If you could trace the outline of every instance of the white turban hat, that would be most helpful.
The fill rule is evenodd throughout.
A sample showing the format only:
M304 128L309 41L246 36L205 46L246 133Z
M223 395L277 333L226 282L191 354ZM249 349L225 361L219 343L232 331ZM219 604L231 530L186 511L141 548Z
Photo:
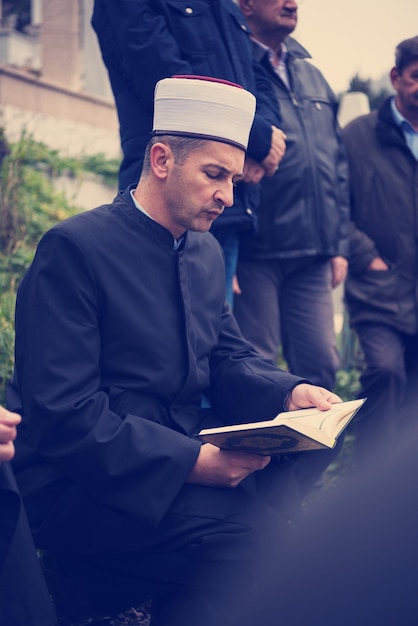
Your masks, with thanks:
M240 86L227 81L206 77L192 75L190 76L175 76L160 80L155 86L154 107L153 135L161 135L165 134L189 136L219 141L235 145L246 151L250 131L255 114L256 102L254 95Z

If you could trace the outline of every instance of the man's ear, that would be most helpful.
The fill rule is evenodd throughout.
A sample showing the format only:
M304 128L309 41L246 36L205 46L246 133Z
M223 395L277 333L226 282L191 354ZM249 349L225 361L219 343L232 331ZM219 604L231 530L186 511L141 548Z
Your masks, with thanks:
M161 142L157 142L151 146L150 153L150 162L151 168L155 176L160 179L165 179L166 177L171 163L175 161L171 150L169 146Z
M239 5L241 10L245 17L250 17L253 13L253 0L239 0Z
M395 67L393 67L390 72L390 77L392 84L396 91L397 91L397 87L400 76L400 74L397 68Z

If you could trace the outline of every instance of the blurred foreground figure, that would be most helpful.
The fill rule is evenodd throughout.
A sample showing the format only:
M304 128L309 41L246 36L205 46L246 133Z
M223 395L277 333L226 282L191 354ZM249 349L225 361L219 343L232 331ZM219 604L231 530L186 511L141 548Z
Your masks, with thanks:
M266 626L318 626L411 626L417 623L418 609L418 501L418 429L414 427L409 429L396 445L396 452L391 459L380 452L373 454L367 471L359 472L347 482L341 484L337 491L331 490L303 520L283 550L278 568L265 575L269 580L269 591L263 590L258 599L250 608L244 604L244 614L235 626L251 626L256 623ZM417 419L417 405L411 409Z

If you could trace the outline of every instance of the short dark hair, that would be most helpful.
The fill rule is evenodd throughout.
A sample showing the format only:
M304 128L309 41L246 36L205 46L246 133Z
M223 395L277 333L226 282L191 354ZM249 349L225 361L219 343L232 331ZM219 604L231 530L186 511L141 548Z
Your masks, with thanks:
M161 142L169 145L173 153L176 164L180 166L192 152L202 147L208 140L195 137L168 135L163 135L159 136L153 136L147 145L144 157L143 169L142 170L145 175L150 172L150 149L152 145L158 142Z
M418 36L407 39L398 44L396 48L395 55L395 65L400 75L406 67L412 62L418 60Z

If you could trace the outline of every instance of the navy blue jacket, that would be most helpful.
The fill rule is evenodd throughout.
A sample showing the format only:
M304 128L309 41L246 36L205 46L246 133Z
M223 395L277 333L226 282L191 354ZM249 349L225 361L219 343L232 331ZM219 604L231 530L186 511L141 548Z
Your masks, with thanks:
M191 74L212 76L238 83L257 96L257 112L250 136L248 155L260 163L268 155L271 141L271 125L281 126L279 110L272 88L263 70L253 59L249 32L241 12L232 0L95 0L92 25L97 34L104 62L107 68L118 112L122 147L124 155L119 180L121 189L138 181L145 149L151 135L154 90L157 80L177 74ZM258 201L258 186L241 184L236 191L235 205L227 210L216 222L215 230L231 224L253 225L254 219L253 211Z
M354 120L344 128L343 135L349 157L352 222L349 271L345 285L346 299L352 325L365 322L386 324L403 333L417 334L418 328L418 164L407 144L401 130L394 120L389 97L378 110ZM382 257L390 267L386 272L367 269L374 257Z

